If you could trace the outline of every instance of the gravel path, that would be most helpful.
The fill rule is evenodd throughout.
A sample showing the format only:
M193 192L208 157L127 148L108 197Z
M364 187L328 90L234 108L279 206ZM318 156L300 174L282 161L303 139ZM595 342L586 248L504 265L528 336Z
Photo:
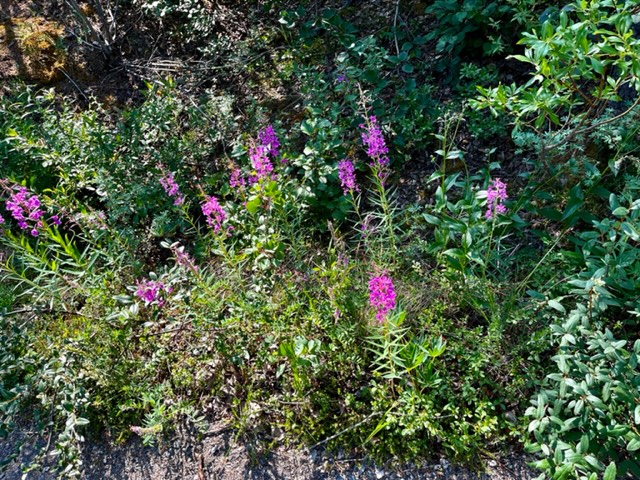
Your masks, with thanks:
M84 460L85 472L82 478L89 480L207 480L221 479L238 480L244 479L261 480L273 479L302 480L438 479L459 480L528 480L538 475L527 467L524 458L516 456L487 461L485 473L475 473L467 469L454 466L444 459L432 464L417 465L409 464L393 468L381 467L361 458L347 458L340 454L328 457L324 452L280 447L265 456L257 454L249 445L234 442L234 435L222 424L214 425L198 440L191 434L179 431L172 436L171 440L154 447L146 447L136 438L132 438L124 445L118 446L106 441L88 442L84 450ZM17 465L13 463L6 472L0 473L0 480L20 480L21 473ZM0 459L7 455L12 444L19 440L19 434L15 434L0 445ZM30 480L51 480L55 478L51 473L28 474ZM28 449L23 458L28 458Z

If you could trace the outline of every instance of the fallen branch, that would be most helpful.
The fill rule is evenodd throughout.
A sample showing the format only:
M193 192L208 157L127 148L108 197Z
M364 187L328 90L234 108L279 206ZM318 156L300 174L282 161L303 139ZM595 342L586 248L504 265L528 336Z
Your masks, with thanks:
M341 431L321 441L308 448L308 450L313 450L319 446L331 441L348 432L355 429L371 420L371 419L380 414L380 412L374 412L369 415L359 422L353 425L348 427Z

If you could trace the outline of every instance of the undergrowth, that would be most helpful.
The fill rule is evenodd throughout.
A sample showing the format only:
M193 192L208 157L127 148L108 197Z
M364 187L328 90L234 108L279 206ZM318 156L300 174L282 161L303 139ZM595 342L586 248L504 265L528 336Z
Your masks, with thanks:
M436 75L443 64L426 55L433 36L440 36L435 49L458 57L471 42L493 55L503 52L497 33L507 9L525 16L527 2L509 1L497 9L497 2L463 2L471 23L454 39L450 30L467 18L443 12L432 35L414 35L409 21L374 35L361 35L348 10L286 10L268 38L285 43L287 64L272 75L297 89L290 111L269 111L270 101L249 101L211 87L196 97L175 78L147 82L142 103L111 110L95 101L82 111L57 92L18 84L0 101L0 229L0 434L4 439L30 415L36 455L23 471L55 466L62 477L81 477L83 444L106 428L119 443L138 435L146 445L159 442L183 421L204 433L212 417L225 417L237 441L251 438L266 449L278 442L362 451L378 460L410 460L439 454L480 468L483 458L518 447L534 452L543 478L613 479L618 475L640 475L636 454L640 446L638 347L640 210L637 149L637 100L624 103L620 90L637 87L638 44L631 33L632 2L581 4L541 14L534 32L524 36L525 53L514 58L532 66L532 77L519 85L491 87L502 77L497 69L462 62L460 78L479 85L478 97L461 83L448 90L452 101L443 104ZM133 2L147 15L163 17L173 36L198 46L205 57L218 47L214 20L204 25L176 2ZM418 163L423 202L409 202L406 176ZM493 153L511 140L504 131L511 120L515 158L496 161ZM469 139L490 145L481 158L470 158ZM612 54L612 44L622 45L625 55ZM607 41L596 42L605 28Z

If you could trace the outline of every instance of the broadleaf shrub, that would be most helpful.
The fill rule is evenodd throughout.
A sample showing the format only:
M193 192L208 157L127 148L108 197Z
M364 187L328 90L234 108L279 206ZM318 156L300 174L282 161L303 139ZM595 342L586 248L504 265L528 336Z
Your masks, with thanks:
M637 366L640 353L640 340L634 341L618 340L610 330L603 327L586 306L580 304L563 323L552 326L554 336L559 342L558 353L553 357L557 370L547 376L542 389L532 401L533 405L525 413L532 419L528 430L535 435L529 446L530 451L540 453L544 458L536 463L536 467L546 472L541 478L574 478L585 479L598 478L603 474L608 478L617 478L611 471L616 472L622 478L626 475L639 476L640 470L637 453L640 448L640 435L636 427L640 422L640 371Z

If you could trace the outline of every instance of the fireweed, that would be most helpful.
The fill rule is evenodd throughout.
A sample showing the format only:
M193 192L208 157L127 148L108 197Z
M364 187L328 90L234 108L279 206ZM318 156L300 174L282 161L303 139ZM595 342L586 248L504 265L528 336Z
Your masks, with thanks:
M270 159L277 159L281 153L279 151L280 143L271 124L258 132L258 142L252 141L249 151L250 162L255 172L255 176L249 179L251 183L256 183L263 179L275 179L274 167ZM239 179L237 171L233 170L230 182L230 187L244 186L243 180ZM286 163L286 159L281 159L281 163Z
M373 197L371 200L373 204L381 208L382 212L374 216L379 220L377 225L387 233L386 244L381 244L379 252L382 257L387 256L387 251L395 259L396 251L396 242L393 218L393 209L388 196L386 185L390 172L389 166L390 162L388 155L389 150L376 117L374 116L367 117L365 113L366 124L361 124L360 128L364 130L361 135L363 144L366 148L367 155L370 159L370 165L373 175L374 192L378 198Z
M241 171L236 165L233 165L231 172L229 183L230 188L235 189L240 189L245 187L246 183Z
M185 251L185 247L180 245L175 245L171 246L172 251L175 257L176 264L186 270L194 272L194 273L198 271L198 267L195 262L193 258Z
M255 171L255 176L252 180L254 184L263 179L273 178L274 176L273 172L274 168L268 156L268 149L260 144L250 148L250 159L252 167Z
M209 227L213 228L215 234L217 234L221 232L223 224L227 216L225 211L224 211L215 196L207 196L205 201L201 205L202 211L206 218L206 221Z
M356 182L355 175L355 170L354 165L352 161L348 159L344 159L338 163L338 172L339 178L341 182L341 186L345 195L350 192L359 191L359 188Z
M487 210L484 216L488 219L492 219L497 214L505 214L507 210L503 203L508 197L506 190L507 186L498 178L497 178L491 182L487 191Z
M280 143L276 135L272 125L269 125L259 132L258 137L260 144L265 150L268 155L275 159L280 155L279 151ZM282 163L286 163L286 159L281 159Z
M20 228L24 230L30 229L30 234L35 237L39 235L39 230L45 226L42 217L46 214L41 208L41 203L36 194L30 194L26 187L16 185L10 189L10 194L5 206Z
M376 312L376 319L379 323L383 323L386 319L389 312L395 308L396 304L396 294L392 279L384 272L382 274L372 276L369 282L369 302L371 306Z
M361 134L363 143L367 148L367 154L371 160L371 167L380 171L377 173L381 175L389 164L388 151L384 137L375 116L371 116L368 120L367 125L361 124L360 128L366 130Z
M172 172L165 172L161 166L160 168L163 172L163 176L160 180L160 183L169 197L174 198L174 205L178 206L183 204L185 199L183 195L180 190L179 186L176 182L174 176Z
M137 282L137 288L135 293L137 297L144 301L146 305L154 304L154 303L161 307L165 304L164 293L171 293L172 289L170 286L167 286L161 282L152 280L143 280Z

